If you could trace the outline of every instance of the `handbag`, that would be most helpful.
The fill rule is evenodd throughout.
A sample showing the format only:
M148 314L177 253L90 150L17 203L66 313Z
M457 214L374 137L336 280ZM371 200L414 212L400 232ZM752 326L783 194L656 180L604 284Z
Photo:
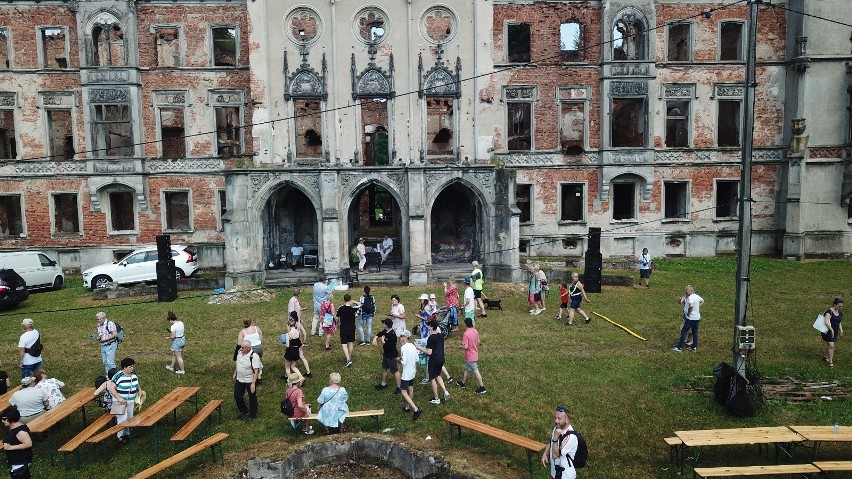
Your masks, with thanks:
M10 471L10 477L13 479L31 479L31 474L29 464L25 464L24 466L14 470Z
M109 411L111 415L124 415L127 407L127 403L120 403L114 400L111 406Z
M813 328L824 334L828 332L828 326L825 324L824 315L820 313L813 324Z

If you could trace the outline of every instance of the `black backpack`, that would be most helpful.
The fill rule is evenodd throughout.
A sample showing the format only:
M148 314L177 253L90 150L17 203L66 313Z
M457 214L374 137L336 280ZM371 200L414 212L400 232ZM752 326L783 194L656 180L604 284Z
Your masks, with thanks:
M40 340L40 334L34 343L29 348L25 348L25 352L31 356L35 357L39 357L42 353L43 349L43 345Z
M587 462L588 456L588 446L583 436L578 432L574 430L571 430L566 432L566 433L563 437L573 434L577 437L578 443L574 457L566 456L570 464L576 469L584 468Z
M289 395L285 395L285 397L282 401L280 406L282 414L288 417L293 417L295 413L294 406L290 400Z
M375 310L375 298L371 295L366 295L364 298L364 302L361 307L362 313L367 314L374 314Z

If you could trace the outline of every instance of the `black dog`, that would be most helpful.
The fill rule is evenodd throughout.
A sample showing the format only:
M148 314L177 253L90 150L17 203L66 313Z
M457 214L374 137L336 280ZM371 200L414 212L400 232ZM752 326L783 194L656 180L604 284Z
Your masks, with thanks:
M485 299L486 307L486 309L497 309L502 310L501 301L502 300L499 300Z

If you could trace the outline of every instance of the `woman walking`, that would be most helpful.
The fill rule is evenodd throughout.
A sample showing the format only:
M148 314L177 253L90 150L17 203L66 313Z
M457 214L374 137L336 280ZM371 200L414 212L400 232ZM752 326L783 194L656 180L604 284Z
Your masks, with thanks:
M140 386L139 379L135 373L135 361L128 357L123 359L120 364L121 368L107 384L108 389L113 398L113 409L120 408L124 411L115 411L116 423L120 424L133 417L134 413L134 407L137 397L145 394ZM123 444L129 442L130 438L130 428L125 428L117 433L118 441Z
M262 361L263 351L263 346L262 341L263 337L261 329L257 326L253 324L253 320L247 317L243 319L243 324L244 328L239 332L237 339L237 346L239 347L243 341L249 341L252 350ZM257 380L259 384L262 378L263 368L261 365Z
M17 408L13 406L9 406L0 415L3 424L9 428L3 439L3 448L6 454L7 461L11 477L18 479L29 479L31 476L29 469L33 460L33 442L27 425L21 422L21 415Z
M824 320L828 330L826 333L822 333L822 338L826 343L826 351L823 357L823 361L827 363L829 367L834 367L833 359L835 348L835 343L843 333L842 323L843 315L842 308L845 302L840 298L835 298L831 307L826 310L824 314Z
M337 320L335 316L335 307L333 303L333 296L330 291L320 305L320 309L319 312L321 320L321 327L324 333L325 348L326 352L331 350L330 342L331 337L337 328Z
M590 302L585 292L583 285L579 280L579 273L573 273L572 278L572 282L569 286L568 289L570 301L568 316L568 325L572 325L575 314L576 311L583 315L587 324L592 320L580 307L580 306L584 298L586 302Z
M398 338L406 328L405 322L406 314L404 305L401 305L400 298L397 294L391 295L391 312L390 317L393 325L392 327Z
M444 306L448 308L447 321L451 331L457 331L459 323L458 317L459 303L459 295L458 290L455 284L455 280L454 275L449 275L447 282L443 283L445 297L444 302Z
M339 373L334 372L329 375L329 385L322 390L320 395L317 400L320 408L317 414L317 418L326 428L326 434L333 434L343 432L344 428L345 417L350 412L347 403L349 395L345 388L340 385L341 381L341 377Z
M288 384L289 386L285 392L285 396L289 400L293 407L294 413L290 420L292 427L296 428L300 421L302 425L302 431L307 435L311 435L315 433L307 420L300 420L311 414L310 405L305 402L302 386L305 380L297 370L288 375Z
M169 330L171 335L167 338L170 340L170 349L172 353L171 364L166 366L167 370L175 372L177 374L185 374L183 351L186 345L185 332L185 327L183 322L178 320L174 312L169 310L167 317L170 324Z
M297 326L297 321L294 313L291 313L288 323L288 331L283 335L285 350L284 356L285 370L285 374L284 378L288 378L293 373L299 373L295 363L301 359L300 352L303 345L301 339L301 334Z

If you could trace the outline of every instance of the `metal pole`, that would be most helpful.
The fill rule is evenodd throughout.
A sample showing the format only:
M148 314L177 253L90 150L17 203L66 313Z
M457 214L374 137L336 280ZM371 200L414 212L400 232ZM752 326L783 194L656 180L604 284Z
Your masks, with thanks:
M742 136L742 160L740 181L738 243L736 282L735 317L732 352L733 356L732 365L738 374L745 374L745 357L738 351L737 326L745 326L749 283L751 236L752 155L756 78L756 53L758 6L763 0L749 0L748 31L746 57L746 75L744 93L744 118Z

